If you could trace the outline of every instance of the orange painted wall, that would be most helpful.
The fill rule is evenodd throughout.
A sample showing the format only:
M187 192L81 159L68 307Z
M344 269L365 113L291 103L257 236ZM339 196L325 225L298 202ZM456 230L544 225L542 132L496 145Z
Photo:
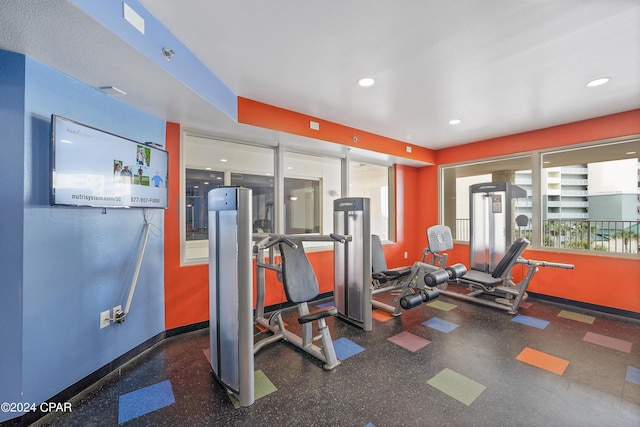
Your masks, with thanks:
M435 164L435 151L419 146L352 128L310 116L305 115L248 99L238 97L238 122L268 129L276 130L339 144L421 161L426 163ZM310 129L309 122L313 121L319 124L319 130ZM406 147L411 147L411 153L407 152ZM357 136L357 143L352 139Z
M531 292L602 306L635 312L640 312L640 289L637 282L640 277L640 260L627 258L535 250L529 250L524 253L527 258L563 263L575 264L575 270L563 270L552 268L541 268L534 278L530 286ZM640 109L626 112L521 134L488 140L440 150L435 154L439 165L495 156L499 156L540 149L571 145L617 137L640 134ZM424 229L432 224L433 216L437 217L437 200L430 198L424 198L419 209L429 212L419 224L419 229ZM460 262L469 265L469 249L467 244L457 244L455 249L450 252L449 263ZM430 188L437 187L437 173L433 172L434 167L425 167L419 171L421 184Z
M506 155L534 150L546 149L551 148L637 134L640 133L640 109L630 111L572 123L539 130L472 143L439 150L435 153L438 165Z
M180 186L180 148L181 132L179 124L167 123L166 129L166 148L169 153L169 174L168 187L169 199L168 208L165 212L165 252L164 257L165 273L165 329L170 329L203 321L208 319L208 273L207 266L180 266L180 238L179 225L180 217L179 212Z

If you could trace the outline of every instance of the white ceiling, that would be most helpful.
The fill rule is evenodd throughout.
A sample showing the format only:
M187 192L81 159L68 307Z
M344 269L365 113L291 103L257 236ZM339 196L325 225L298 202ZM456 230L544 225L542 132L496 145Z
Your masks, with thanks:
M150 12L237 95L337 123L434 149L522 132L640 108L640 0L394 0L334 0L312 1L288 0L138 0ZM237 124L185 86L65 0L0 0L0 49L23 53L92 86L114 85L128 92L122 100L168 121L179 122L186 128L239 138L279 141L295 145L305 139ZM585 82L605 76L613 78L607 85L588 89ZM355 82L366 75L376 79L376 85L362 89ZM457 127L447 124L454 117L463 120Z

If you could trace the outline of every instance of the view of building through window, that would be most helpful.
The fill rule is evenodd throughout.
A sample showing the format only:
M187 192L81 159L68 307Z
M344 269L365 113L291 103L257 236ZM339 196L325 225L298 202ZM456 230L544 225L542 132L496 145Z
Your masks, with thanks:
M603 144L540 154L540 194L533 194L535 175L530 168L530 158L488 161L471 165L461 165L442 168L443 194L450 195L442 201L445 221L454 231L456 240L469 240L469 186L475 183L505 181L510 182L526 190L527 196L513 200L514 217L519 215L522 221L515 227L514 237L522 236L532 240L538 232L541 247L551 247L638 254L640 247L639 227L640 213L640 164L638 156L640 141L633 140L620 143ZM540 228L535 230L533 219L539 211ZM456 203L447 202L452 196Z

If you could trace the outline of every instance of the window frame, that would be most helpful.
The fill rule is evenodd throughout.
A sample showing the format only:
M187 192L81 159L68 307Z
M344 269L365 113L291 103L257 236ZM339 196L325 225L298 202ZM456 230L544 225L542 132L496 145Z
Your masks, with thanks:
M532 240L531 248L542 251L556 252L560 251L573 253L613 257L628 257L637 258L640 254L640 248L637 253L607 252L590 249L580 249L550 246L544 246L542 187L544 164L544 156L551 156L566 152L573 152L578 153L582 150L587 150L601 147L606 148L619 145L633 144L634 148L640 141L640 135L630 135L622 137L612 138L544 149L525 151L502 156L497 156L438 165L438 187L439 191L438 206L438 213L439 223L444 224L446 216L445 209L445 197L451 197L449 188L445 186L448 179L445 175L446 169L469 166L507 160L514 158L530 156L532 182L531 183L531 208L532 215L531 222ZM638 161L638 178L639 182L638 201L640 207L640 149L636 154ZM587 159L586 155L581 158L578 154L578 160L573 164L582 164L581 159ZM455 243L468 244L468 240L462 240L456 238ZM621 160L629 157L619 157L611 160ZM591 163L585 160L586 164Z
M187 258L187 246L203 252L208 250L208 239L186 241L186 173L187 165L185 153L187 148L187 138L192 137L227 143L264 148L273 150L274 204L273 212L275 233L284 233L285 223L283 208L284 201L285 153L292 153L336 160L340 162L340 188L335 189L337 194L328 198L322 197L321 212L323 204L332 203L333 199L349 197L349 161L357 161L387 168L388 172L388 206L389 211L388 226L389 239L384 242L395 242L396 205L395 200L395 166L391 162L377 161L366 156L364 152L353 158L348 150L337 153L329 153L312 150L303 150L286 145L263 143L252 141L240 140L224 136L208 134L189 129L183 129L181 133L180 150L180 178L179 215L180 265L184 266L208 264L208 256L204 256ZM304 247L308 252L332 250L333 244L325 242L311 242ZM231 171L225 171L225 182L229 182ZM327 235L333 231L323 227L320 232ZM326 212L319 215L326 220ZM245 172L255 174L251 170ZM195 169L192 165L188 169Z

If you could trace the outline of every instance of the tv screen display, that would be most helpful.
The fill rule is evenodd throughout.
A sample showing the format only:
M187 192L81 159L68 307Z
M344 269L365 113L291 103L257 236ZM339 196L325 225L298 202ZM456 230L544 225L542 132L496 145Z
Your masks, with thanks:
M53 205L131 208L167 208L168 153L154 146L141 143L122 137L58 116L52 115L52 176L51 197Z

